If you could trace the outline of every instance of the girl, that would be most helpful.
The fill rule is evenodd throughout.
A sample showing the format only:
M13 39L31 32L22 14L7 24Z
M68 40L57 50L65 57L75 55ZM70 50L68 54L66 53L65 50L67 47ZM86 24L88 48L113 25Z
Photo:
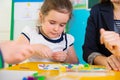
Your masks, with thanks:
M72 13L72 6L70 1L68 0L45 0L40 10L39 17L40 21L40 26L34 27L27 27L23 30L21 35L20 36L17 41L23 44L31 44L33 47L36 54L28 60L33 61L40 61L44 62L48 61L51 62L57 61L57 62L74 63L78 63L78 60L74 50L73 45L74 39L72 35L68 34L67 35L64 31L67 23L71 17Z

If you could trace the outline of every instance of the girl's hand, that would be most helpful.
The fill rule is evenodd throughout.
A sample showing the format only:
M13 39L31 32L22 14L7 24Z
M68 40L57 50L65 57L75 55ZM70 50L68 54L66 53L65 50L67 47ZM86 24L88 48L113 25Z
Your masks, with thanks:
M52 59L56 61L64 62L66 60L67 56L67 52L65 51L60 51L56 52L53 52L52 55Z
M34 56L34 51L32 47L30 47L32 46L28 44L24 44L18 43L14 41L8 41L1 43L0 46L1 49L3 54L3 58L5 62L11 64L15 64L21 62L26 59L32 56L33 54Z

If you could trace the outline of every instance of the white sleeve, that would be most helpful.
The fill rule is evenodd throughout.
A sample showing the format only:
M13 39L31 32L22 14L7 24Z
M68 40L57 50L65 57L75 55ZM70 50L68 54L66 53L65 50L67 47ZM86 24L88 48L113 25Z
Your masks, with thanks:
M67 34L68 46L72 46L74 43L74 37L72 36L73 35Z
M29 41L30 39L32 30L31 27L27 26L22 30L21 34L23 34Z

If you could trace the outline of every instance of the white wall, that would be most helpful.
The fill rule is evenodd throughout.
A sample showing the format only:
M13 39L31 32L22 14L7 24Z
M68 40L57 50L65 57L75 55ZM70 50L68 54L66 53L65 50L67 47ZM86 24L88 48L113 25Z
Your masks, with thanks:
M4 40L9 40L10 38L10 30L11 16L11 8L12 0L0 0L0 42Z

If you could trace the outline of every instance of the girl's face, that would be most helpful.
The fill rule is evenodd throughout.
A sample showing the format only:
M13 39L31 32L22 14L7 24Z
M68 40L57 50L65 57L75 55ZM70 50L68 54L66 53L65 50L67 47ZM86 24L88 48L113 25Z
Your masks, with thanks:
M113 3L120 3L120 0L109 0Z
M48 15L44 16L41 14L40 13L41 24L42 28L41 28L43 32L43 34L49 38L56 38L60 36L64 30L69 19L69 13L61 13L54 10L50 10L52 11L49 11Z

